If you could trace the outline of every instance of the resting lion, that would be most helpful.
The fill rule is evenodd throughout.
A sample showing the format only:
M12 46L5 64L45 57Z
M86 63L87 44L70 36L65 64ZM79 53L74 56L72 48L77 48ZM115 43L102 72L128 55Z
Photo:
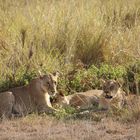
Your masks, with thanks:
M3 92L1 93L0 94L0 118L6 117L7 118L11 117L12 115L12 111L13 105L15 101L15 99L12 93L13 92Z
M122 90L121 85L118 81L114 80L106 80L108 81L104 81L103 86L103 93L101 97L100 96L99 104L99 108L102 109L111 109L116 108L121 109L125 103L126 101L125 92Z
M88 109L92 107L93 105L97 104L99 108L99 109L103 109L108 110L108 109L117 108L121 109L125 103L126 100L125 93L122 89L121 86L118 81L114 80L106 80L108 81L104 81L103 86L103 90L88 90L90 91L76 93L72 95L65 96L62 94L58 94L53 104L54 105L58 104L58 105L63 107L68 106L72 106L79 109Z
M63 107L71 106L77 109L87 109L91 108L95 105L98 105L100 96L102 95L103 91L101 90L88 90L90 91L82 92L78 92L74 94L66 96L65 97L62 93L58 94L57 94L56 98L53 102L52 104L55 106L56 105Z
M50 102L50 96L55 96L57 93L57 79L59 74L57 71L56 73L44 75L34 79L29 83L30 84L25 86L19 87L17 87L10 90L13 94L15 98L15 102L13 106L13 113L21 116L26 115L32 112L36 112L41 113L43 112L50 113L54 112L55 110L52 106Z

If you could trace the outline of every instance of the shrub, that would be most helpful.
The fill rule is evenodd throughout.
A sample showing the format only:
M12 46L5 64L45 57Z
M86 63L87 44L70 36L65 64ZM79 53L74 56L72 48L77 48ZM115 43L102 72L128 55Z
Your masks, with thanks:
M116 66L116 67L111 65L103 64L99 67L95 67L97 66L93 65L87 69L84 68L80 69L73 70L72 72L69 72L69 74L65 75L65 79L63 76L60 80L61 81L59 86L61 87L59 88L64 90L62 91L67 91L66 94L70 94L74 92L87 91L85 90L95 89L99 89L103 88L101 86L100 79L104 78L107 79L115 79L124 78L126 75L126 71L125 67L121 66Z
M7 79L3 80L0 80L0 91L5 91L9 89L10 88L16 87L19 86L27 85L31 80L37 76L37 73L34 71L27 72L22 69L23 70L21 70L17 73L18 74L13 77L14 76L8 76Z
M67 117L72 115L72 114L76 113L76 112L75 108L71 107L66 107L68 108L63 109L65 108L60 108L59 111L55 112L54 116L58 119L63 119L67 118Z
M132 62L139 59L139 37L140 29L139 31L140 17L139 2L136 0L131 1L125 0L124 1L118 0L117 2L113 0L107 1L90 0L87 2L84 0L80 1L76 0L72 2L67 0L63 1L48 1L42 0L39 2L36 0L24 1L26 0L17 1L19 0L6 1L2 0L0 3L0 28L1 26L0 35L0 78L0 83L3 83L0 89L4 88L5 89L18 85L23 85L28 83L30 72L35 71L36 74L38 70L45 71L63 70L67 76L67 74L71 66L79 59L90 67L87 71L83 69L77 71L71 81L66 75L61 80L60 88L63 85L62 89L66 89L65 94L68 92L83 91L93 88L100 88L99 78L105 78L109 79L113 78L117 78L125 75L125 71L122 66L126 67L127 63ZM129 78L127 81L130 86L130 74L127 72ZM17 77L19 70L24 70L18 75L22 78ZM93 64L99 66L95 68L91 68ZM28 66L28 74L24 71ZM137 79L139 79L139 74L137 73ZM123 8L121 7L127 5L127 7ZM105 65L105 63L114 65ZM101 63L104 63L102 66Z
M125 77L125 85L126 85L129 92L137 94L140 94L140 62L139 61L134 63L133 63L128 66L127 69L127 77Z

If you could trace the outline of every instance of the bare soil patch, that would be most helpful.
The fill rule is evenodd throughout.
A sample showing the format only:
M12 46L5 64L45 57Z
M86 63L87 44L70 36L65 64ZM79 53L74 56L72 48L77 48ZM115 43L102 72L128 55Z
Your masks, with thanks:
M32 116L32 115L27 117L18 119L9 120L5 120L1 122L0 123L0 140L39 140L37 139L44 140L139 140L140 138L140 123L124 123L117 121L112 120L114 119L108 118L104 118L100 121L98 122L91 120L58 120L54 118L46 116Z

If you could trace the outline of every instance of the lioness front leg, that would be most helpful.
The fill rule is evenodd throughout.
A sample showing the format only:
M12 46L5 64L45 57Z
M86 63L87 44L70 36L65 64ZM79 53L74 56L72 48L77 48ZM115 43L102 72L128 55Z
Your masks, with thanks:
M45 104L40 105L39 108L39 113L47 113L52 114L57 111L56 109L52 107L50 100L50 97L47 93L45 96Z

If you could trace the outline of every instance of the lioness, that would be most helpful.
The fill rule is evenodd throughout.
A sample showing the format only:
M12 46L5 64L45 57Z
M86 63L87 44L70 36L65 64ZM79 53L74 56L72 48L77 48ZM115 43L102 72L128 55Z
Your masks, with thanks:
M98 104L99 100L100 97L103 92L102 90L88 90L90 91L82 92L78 92L74 94L66 96L65 97L62 93L58 94L57 95L55 101L54 100L53 105L57 105L56 104L63 107L70 106L71 106L77 109L86 109L94 107L92 106Z
M40 112L38 113L47 112L51 113L55 110L52 106L50 102L50 96L55 96L57 93L57 79L59 75L59 74L57 71L56 73L50 74L50 73L46 75L41 76L38 78L32 80L29 84L29 85L21 87L14 88L10 90L13 94L15 98L15 103L13 107L13 113L16 114L20 115L22 116L35 111Z
M125 96L125 92L122 90L121 85L118 81L114 80L106 80L108 81L104 81L103 86L103 93L99 101L99 108L104 109L117 108L121 109L123 106L126 100Z
M3 92L1 93L0 94L0 118L4 117L8 118L11 117L12 113L13 103L14 105L15 99L12 93L13 92Z

